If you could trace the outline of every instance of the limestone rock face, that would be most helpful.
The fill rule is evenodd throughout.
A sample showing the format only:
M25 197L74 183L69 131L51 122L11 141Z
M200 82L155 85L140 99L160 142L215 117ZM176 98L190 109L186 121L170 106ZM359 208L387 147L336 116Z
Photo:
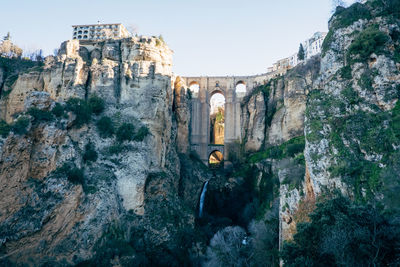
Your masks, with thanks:
M79 128L71 126L75 115L70 112L46 122L37 121L29 115L22 115L30 121L26 133L11 133L0 141L0 243L3 247L1 257L12 263L39 265L46 263L68 265L92 258L95 252L104 247L105 237L110 230L118 228L125 233L137 232L135 241L131 235L118 236L120 242L141 242L146 245L143 249L153 249L155 245L159 246L160 255L165 255L161 249L171 249L177 243L174 237L181 227L192 227L194 218L185 211L178 196L180 166L176 148L177 133L187 139L188 112L184 100L177 107L179 130L173 115L174 95L171 76L172 52L163 42L156 42L156 38L144 37L135 37L121 40L111 40L95 43L81 43L75 40L62 43L57 57L47 57L43 68L20 74L8 95L0 100L0 117L11 123L19 116L33 107L49 113L57 101L62 104L71 97L88 98L94 93L105 100L105 111L99 116L93 115L91 122ZM115 137L101 138L96 128L96 122L102 116L109 116L117 127L123 123L133 123L136 132L141 127L147 127L150 133L141 141L137 140L117 145ZM98 156L96 161L88 162L83 158L88 143L92 144ZM83 173L84 181L74 184L67 173L75 168ZM70 164L67 171L61 171L64 164ZM183 141L179 150L186 152ZM186 95L176 95L179 99L185 99Z
M257 88L244 99L242 106L241 126L245 152L257 152L265 146L276 146L297 136L303 135L304 129L304 120L306 105L307 93L313 87L315 79L319 71L319 57L311 59L307 64L303 64L291 70L284 76L273 79L263 86Z
M177 146L178 152L183 153L189 153L189 135L190 113L190 109L189 96L187 93L187 89L184 81L179 76L175 78L174 87L174 110L176 115L177 123Z
M242 109L242 130L246 129L243 134L246 136L245 151L257 151L261 148L264 143L265 139L265 132L266 124L265 126L266 103L263 92L259 92L251 97L246 105Z
M321 61L321 74L308 98L306 122L305 126L306 142L305 156L311 181L316 194L320 193L323 188L338 188L344 193L358 198L371 197L379 193L379 187L374 185L381 179L379 174L386 168L391 168L393 162L387 160L397 149L399 141L391 134L392 130L394 109L398 100L398 90L400 83L399 63L392 56L394 48L399 46L399 42L393 36L400 31L399 25L395 23L388 17L380 17L369 20L360 20L347 27L341 28L334 31L327 50ZM361 38L366 30L383 35L386 41L374 50L368 57L361 59L359 54L364 51L349 52L351 44ZM354 169L359 167L361 171L354 174ZM373 174L367 173L369 169L374 169ZM361 181L356 181L356 177L360 177Z
M304 124L304 115L306 104L306 91L309 84L306 83L305 79L297 77L288 77L284 82L284 89L283 104L277 104L276 111L272 119L270 127L268 131L268 144L276 145L286 141L296 136L302 135Z

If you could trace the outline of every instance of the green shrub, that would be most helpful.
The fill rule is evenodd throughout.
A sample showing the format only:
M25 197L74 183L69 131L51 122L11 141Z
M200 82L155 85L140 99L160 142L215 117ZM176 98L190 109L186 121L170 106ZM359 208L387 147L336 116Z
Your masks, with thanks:
M347 65L349 66L342 67L340 70L340 75L343 79L347 79L348 80L352 79L352 71L351 66Z
M104 111L105 107L105 105L104 100L96 95L93 95L89 98L88 103L89 107L90 107L92 112L97 115Z
M345 98L351 105L359 103L360 99L358 94L352 87L348 87L348 88L343 89L341 93Z
M365 71L361 76L359 82L358 80L358 85L363 89L365 89L369 91L373 91L373 82L374 74L370 71Z
M383 16L392 15L397 18L400 18L400 0L376 0L372 1L372 6L374 9L378 9L381 11L379 12L378 12L377 16Z
M106 116L104 116L98 120L96 124L98 130L101 137L105 138L107 137L111 137L114 133L114 126L113 122L111 118Z
M27 128L30 122L29 118L25 117L20 117L12 126L12 130L15 134L22 135L26 133L27 132Z
M334 30L332 29L331 29L326 36L322 44L321 55L323 57L324 57L330 46L333 41Z
M370 19L371 17L370 11L369 11L367 7L362 4L358 3L356 3L347 8L339 7L338 7L334 15L335 19L332 21L331 25L331 29L334 30L341 28L347 27L351 25L355 22L361 19Z
M297 154L303 152L305 147L305 144L289 144L286 149L286 154L291 157L292 157Z
M360 33L350 46L347 53L347 56L351 62L351 59L356 60L355 57L358 56L357 61L366 61L372 53L380 54L383 50L383 47L387 40L388 40L388 36L384 33L380 31L378 25L374 25L369 27Z
M126 147L120 143L116 143L107 148L107 152L109 155L113 155L118 154L124 151Z
M392 111L392 117L391 124L390 124L394 134L397 138L399 141L400 139L400 100L398 100L395 107Z
M134 140L135 141L139 141L139 142L143 141L146 136L150 133L148 128L146 126L142 126L135 135Z
M57 117L61 117L64 113L64 109L62 105L60 103L56 103L52 110L51 111L53 115Z
M287 157L292 157L299 153L303 152L305 147L305 138L304 136L300 136L291 139L284 143L279 146L274 146L269 148L264 151L258 152L254 154L249 157L249 161L250 163L254 163L266 158L281 159Z
M78 98L71 98L67 101L66 105L66 109L73 112L76 116L75 121L74 119L73 125L79 128L80 127L84 124L89 122L91 118L91 113L92 115L91 109L87 103L83 100Z
M10 125L7 124L4 120L0 120L0 134L3 138L7 137L11 129Z
M66 175L68 180L73 183L76 184L83 184L85 179L83 169L78 168L74 163L63 163L65 164L56 171L59 174Z
M30 107L27 113L33 117L35 122L48 122L53 120L54 118L53 113L49 111L42 110L35 107Z
M85 152L84 150L83 158L84 162L92 161L95 162L97 160L98 156L97 151L96 153L95 147L93 143L89 141L85 146Z
M394 60L396 63L400 63L400 48L398 45L395 49L394 54Z
M393 244L398 244L400 241L398 226L390 216L390 214L384 213L383 209L379 206L365 205L358 205L343 197L339 196L332 199L318 202L316 208L309 216L310 222L297 223L297 231L292 240L283 244L281 255L285 266L397 266L398 262L398 252Z
M134 125L130 123L124 123L117 129L116 134L117 141L121 142L126 141L131 141L133 140L135 136L134 131Z

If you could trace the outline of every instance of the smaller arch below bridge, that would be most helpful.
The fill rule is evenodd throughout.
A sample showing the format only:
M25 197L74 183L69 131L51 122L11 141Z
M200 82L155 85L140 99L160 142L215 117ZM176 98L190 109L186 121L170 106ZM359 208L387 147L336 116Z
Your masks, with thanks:
M223 166L224 158L224 146L213 145L209 145L208 151L209 149L208 156L208 164L210 168L218 168L222 166Z

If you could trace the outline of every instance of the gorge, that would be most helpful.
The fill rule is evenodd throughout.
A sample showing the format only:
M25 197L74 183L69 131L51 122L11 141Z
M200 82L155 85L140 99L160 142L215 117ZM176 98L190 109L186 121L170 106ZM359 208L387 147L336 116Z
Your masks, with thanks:
M399 202L400 173L400 2L396 0L371 0L364 3L356 3L346 9L339 7L329 22L329 32L325 39L321 53L293 68L255 76L211 77L181 77L172 73L172 51L161 38L141 36L92 42L73 40L63 42L56 56L49 56L41 63L1 57L0 65L0 266L280 266L395 266L400 264ZM212 138L210 108L210 99L217 92L225 97L223 113L223 141ZM210 154L222 153L221 165L209 169Z

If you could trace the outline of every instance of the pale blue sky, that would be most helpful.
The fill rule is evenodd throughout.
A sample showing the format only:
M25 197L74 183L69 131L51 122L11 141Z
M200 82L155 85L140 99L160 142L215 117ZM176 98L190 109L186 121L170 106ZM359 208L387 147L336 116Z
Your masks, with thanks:
M327 24L331 11L331 0L241 0L205 0L201 1L183 0L95 0L6 0L2 5L2 13L0 17L0 37L11 31L12 40L25 50L32 50L43 48L46 54L51 53L63 41L71 38L71 25L95 23L99 20L104 23L122 23L126 25L133 24L137 26L139 34L150 35L162 34L167 43L174 52L174 72L179 75L246 75L262 73L278 59L291 55L298 49L299 43L312 35L315 31L327 31Z

